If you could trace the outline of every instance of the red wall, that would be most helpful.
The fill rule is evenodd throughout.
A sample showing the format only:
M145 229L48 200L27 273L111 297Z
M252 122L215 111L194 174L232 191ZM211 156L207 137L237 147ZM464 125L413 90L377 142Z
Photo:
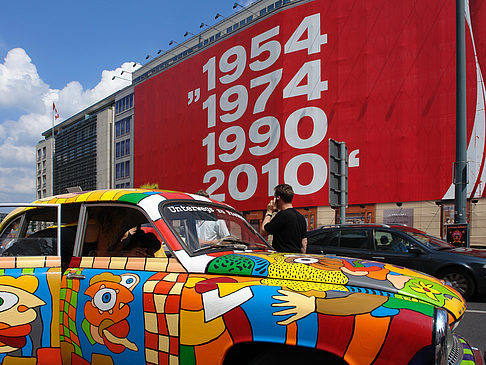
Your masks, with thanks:
M349 168L349 204L441 199L451 185L455 150L455 3L448 1L315 0L279 12L224 40L135 87L135 131L134 152L135 186L157 182L161 188L195 192L201 188L241 210L261 209L266 206L275 184L285 182L292 184L297 194L294 203L298 206L328 205L328 138L346 142L349 152L358 154L353 167ZM476 71L471 40L468 36L468 120L473 122L476 112ZM471 1L480 10L485 11L479 2ZM481 42L480 56L484 56L484 46Z

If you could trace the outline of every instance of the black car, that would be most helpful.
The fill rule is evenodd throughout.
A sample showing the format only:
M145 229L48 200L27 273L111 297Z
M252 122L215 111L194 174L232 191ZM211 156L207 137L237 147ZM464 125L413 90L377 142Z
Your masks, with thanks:
M450 282L466 299L475 294L486 294L486 250L481 249L459 248L419 230L410 227L398 225L337 225L335 226L325 226L308 232L308 240L307 253L332 254L384 262L421 271Z

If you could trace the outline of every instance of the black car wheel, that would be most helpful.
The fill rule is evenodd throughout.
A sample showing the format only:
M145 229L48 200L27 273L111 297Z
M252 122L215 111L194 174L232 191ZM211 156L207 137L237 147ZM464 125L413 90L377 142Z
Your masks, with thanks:
M472 276L463 269L459 268L451 268L442 272L439 276L442 279L451 283L452 287L454 287L465 299L469 299L474 293L475 289L475 284Z

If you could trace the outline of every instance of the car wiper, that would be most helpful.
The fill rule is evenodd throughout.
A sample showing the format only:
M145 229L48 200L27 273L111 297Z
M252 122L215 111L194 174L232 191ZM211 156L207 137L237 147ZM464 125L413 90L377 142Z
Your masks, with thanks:
M245 245L245 249L246 248L252 245L259 246L257 247L268 249L269 247L265 244L264 243L252 242L245 241L233 236L226 236L219 240L216 246L220 246L223 242L231 242L232 245Z
M233 248L241 250L245 250L251 243L243 241L233 236L225 236L217 241L208 245L195 250L192 252L195 253L214 248Z

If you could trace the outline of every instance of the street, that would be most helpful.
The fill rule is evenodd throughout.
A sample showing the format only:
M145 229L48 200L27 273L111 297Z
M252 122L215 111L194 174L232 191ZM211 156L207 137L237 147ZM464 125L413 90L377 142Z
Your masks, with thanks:
M460 324L456 330L456 333L468 340L471 345L479 348L482 352L486 351L486 297L481 298L476 298L472 301L467 303L467 308L466 313Z

